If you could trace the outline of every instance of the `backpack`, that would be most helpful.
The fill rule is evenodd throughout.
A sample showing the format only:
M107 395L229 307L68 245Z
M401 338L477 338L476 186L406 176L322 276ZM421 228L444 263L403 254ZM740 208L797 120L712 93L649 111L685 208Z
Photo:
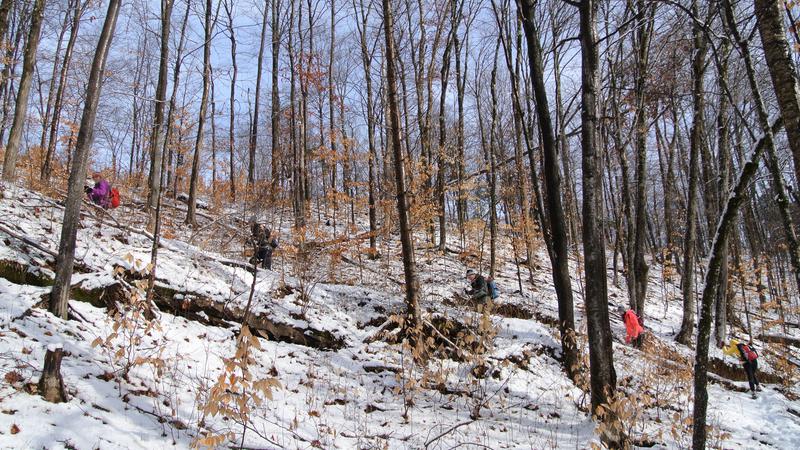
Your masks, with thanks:
M488 277L487 280L487 287L491 298L496 300L499 296L499 290L495 282L492 277Z
M755 349L746 344L741 344L740 350L744 356L745 360L749 362L755 361L758 357L758 355Z
M117 208L120 204L120 194L117 188L113 186L110 192L110 208Z

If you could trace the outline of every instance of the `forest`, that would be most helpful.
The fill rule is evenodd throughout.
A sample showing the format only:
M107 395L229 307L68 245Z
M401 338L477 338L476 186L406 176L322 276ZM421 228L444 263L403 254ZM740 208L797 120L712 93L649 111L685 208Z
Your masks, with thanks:
M235 0L0 0L0 156L3 160L0 208L0 370L8 386L0 390L0 441L21 434L14 415L37 394L49 402L87 401L80 377L105 378L106 413L129 407L156 421L155 447L304 448L747 448L800 446L800 249L796 228L800 215L800 4L792 0ZM310 407L304 419L281 417L277 400L294 384L308 397L318 393L308 372L336 372L330 391L354 389L347 376L316 364L380 353L375 383L395 393L392 407L375 406L366 393L332 404L385 414L388 433L357 427L350 438L337 435L358 421ZM202 335L231 334L217 344L192 342L187 349L214 345L214 363L191 359L187 367L211 364L199 383L188 383L180 340L168 334L167 316ZM545 378L565 394L547 410L514 383L537 383L536 363L557 365ZM7 448L125 448L146 442L52 440L40 435ZM500 286L500 297L476 304L462 289L467 268ZM733 404L742 409L736 420L761 424L773 437L742 435L724 421ZM747 394L750 366L770 388L758 398L764 409L729 399ZM92 175L120 193L120 207L91 203ZM274 233L275 265L260 267L257 223ZM734 339L757 349L759 362L724 358ZM644 328L644 340L623 343L627 309ZM168 402L167 379L195 386L198 393ZM293 346L311 349L303 361L278 368L277 353L296 354ZM442 417L424 410L462 401L463 411ZM513 421L540 409L548 422L540 427ZM74 358L79 353L105 368L90 376ZM144 389L151 403L119 400ZM494 427L529 436L501 440ZM548 430L549 438L532 439L532 429Z

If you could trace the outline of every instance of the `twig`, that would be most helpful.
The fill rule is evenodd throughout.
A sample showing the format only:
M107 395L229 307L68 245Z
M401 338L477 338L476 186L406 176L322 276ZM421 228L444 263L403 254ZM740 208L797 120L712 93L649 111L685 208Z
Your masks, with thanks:
M426 449L434 442L451 433L460 427L468 425L474 422L474 420L470 420L455 425L444 431L438 435L433 438L429 440L424 444Z

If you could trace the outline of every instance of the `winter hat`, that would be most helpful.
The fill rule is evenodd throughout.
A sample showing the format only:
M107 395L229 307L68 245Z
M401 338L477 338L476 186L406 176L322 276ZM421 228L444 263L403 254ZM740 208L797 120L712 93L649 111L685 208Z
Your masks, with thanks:
M465 276L468 277L471 275L477 275L477 273L476 271L472 269L468 269Z

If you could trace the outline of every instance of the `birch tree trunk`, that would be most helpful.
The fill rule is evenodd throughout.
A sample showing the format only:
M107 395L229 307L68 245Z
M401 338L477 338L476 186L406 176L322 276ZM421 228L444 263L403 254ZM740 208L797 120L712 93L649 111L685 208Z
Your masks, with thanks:
M785 2L776 0L754 0L754 8L757 26L760 34L767 66L770 74L774 90L785 126L790 148L793 156L796 181L800 183L800 87L795 66L792 60L792 53L787 39L782 10Z
M712 314L711 310L718 291L721 271L722 255L726 248L730 232L738 214L738 209L745 198L748 185L757 171L759 160L766 146L772 132L779 130L783 122L779 119L770 128L770 134L765 135L758 141L750 158L743 167L724 209L713 240L703 288L700 317L698 325L694 371L694 395L692 449L697 450L705 449L706 441L706 418L708 402L707 381L709 341L711 329Z

